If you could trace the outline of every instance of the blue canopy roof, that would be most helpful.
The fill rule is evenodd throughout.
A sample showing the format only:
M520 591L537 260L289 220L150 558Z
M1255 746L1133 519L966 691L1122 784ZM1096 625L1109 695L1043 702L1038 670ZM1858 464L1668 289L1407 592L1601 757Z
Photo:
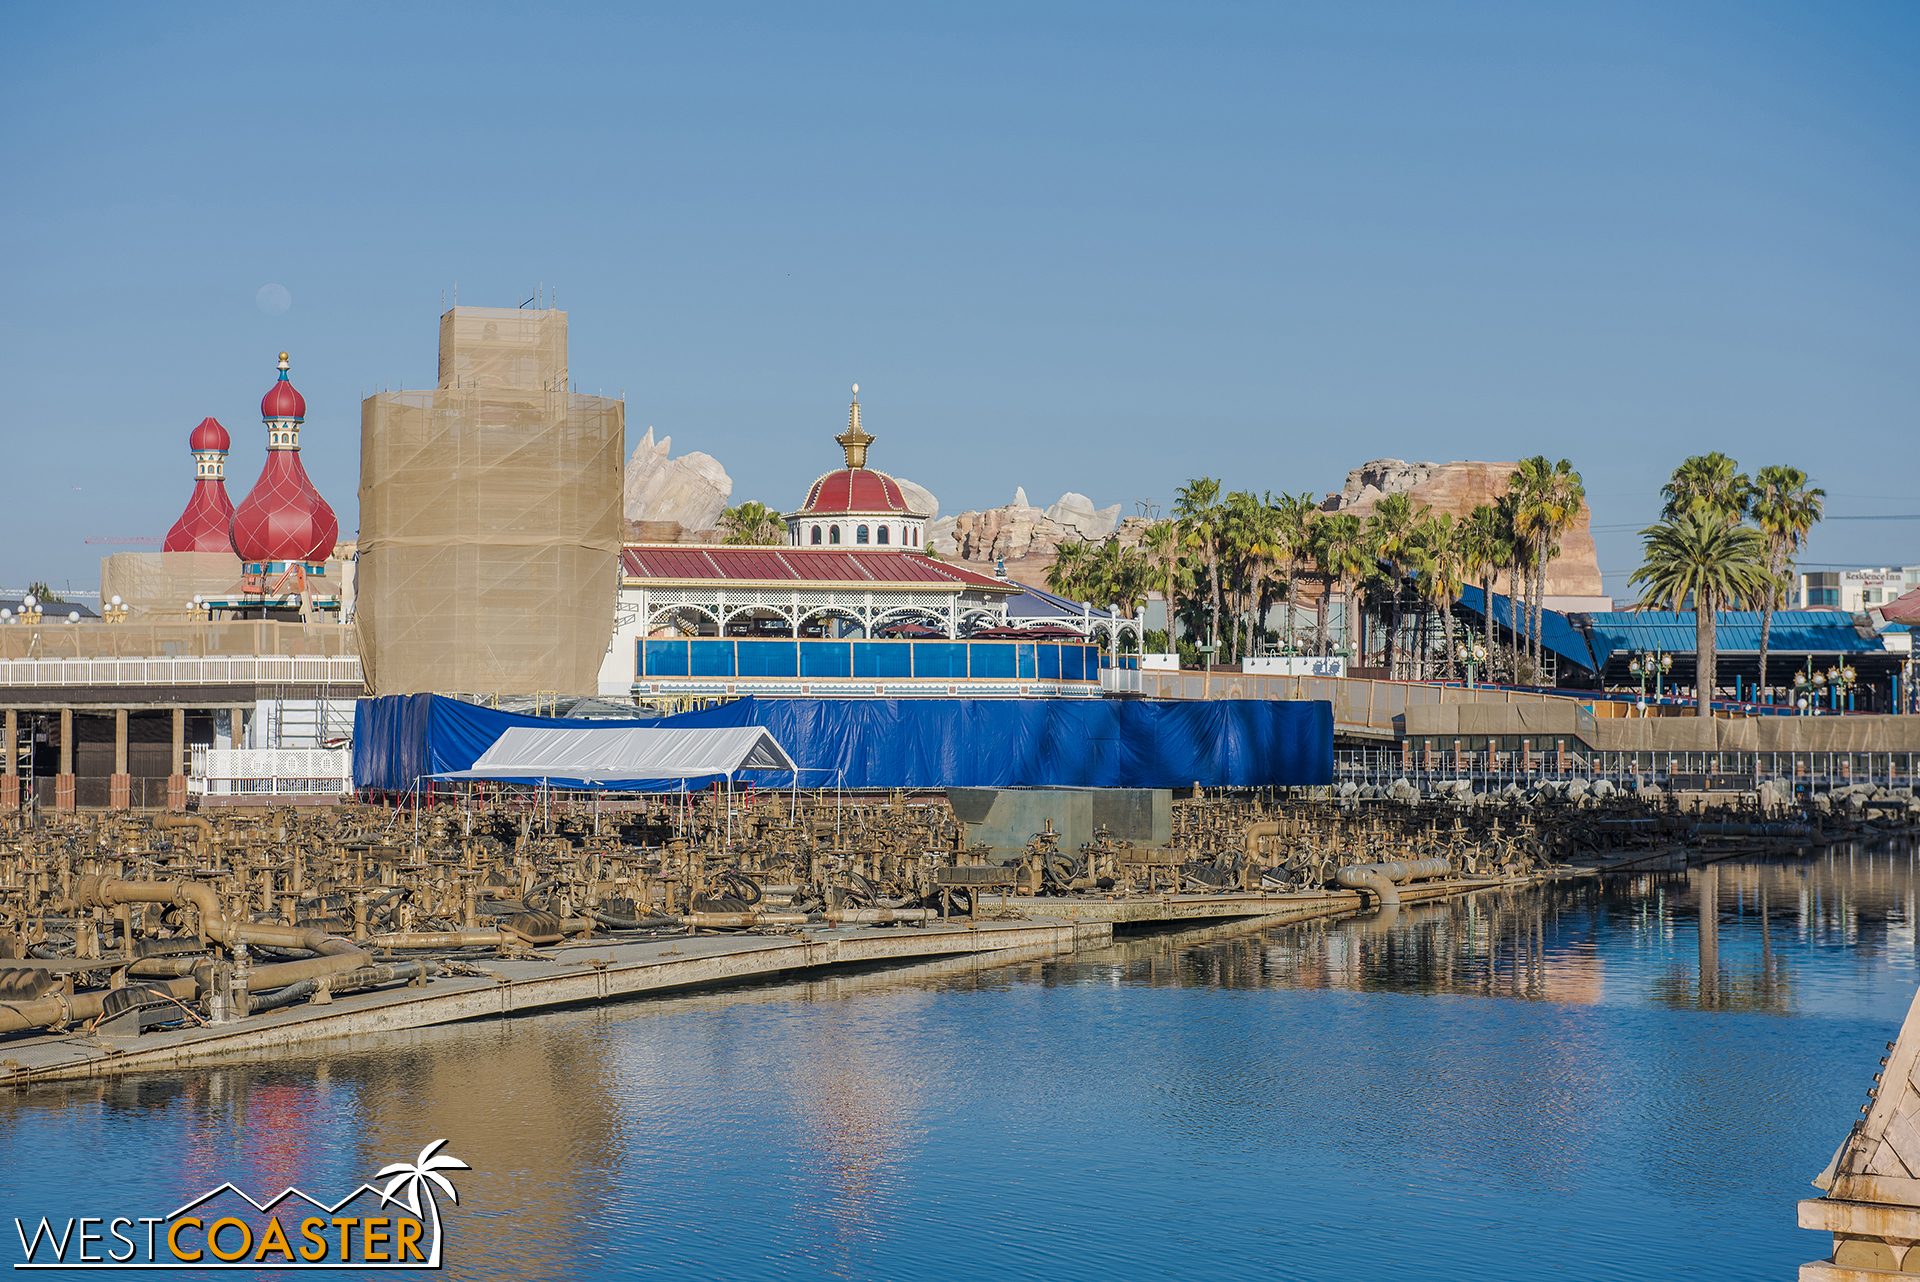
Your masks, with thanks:
M1614 611L1588 614L1595 656L1603 666L1611 654L1655 649L1673 653L1693 653L1696 645L1696 614L1692 612L1641 611L1635 612ZM1768 646L1771 654L1826 654L1880 652L1884 647L1877 637L1861 637L1850 615L1836 611L1778 611L1773 614ZM1715 643L1718 654L1759 653L1762 615L1753 611L1717 611Z
M1545 647L1563 659L1590 671L1597 671L1596 664L1583 635L1571 625L1567 615L1553 610L1542 610L1542 640ZM1493 617L1497 626L1516 631L1511 601L1507 595L1495 593L1493 597ZM1464 586L1459 603L1485 618L1482 590L1476 586Z

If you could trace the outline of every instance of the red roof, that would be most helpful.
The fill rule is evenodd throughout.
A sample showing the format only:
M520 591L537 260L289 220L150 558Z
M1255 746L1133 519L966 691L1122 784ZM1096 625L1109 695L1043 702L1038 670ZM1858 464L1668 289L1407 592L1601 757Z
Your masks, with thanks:
M907 550L894 551L712 545L638 545L624 548L623 565L625 577L658 580L770 582L853 582L863 584L905 584L998 589L1012 594L1023 590L1021 586Z
M897 483L890 475L864 468L848 468L829 473L819 478L810 489L805 503L797 515L860 513L898 513L906 515L925 515L912 513Z
M1910 623L1920 622L1920 588L1898 597L1881 608L1882 616L1891 622Z
M217 420L208 416L194 429L190 436L190 451L227 451L230 447L230 435Z

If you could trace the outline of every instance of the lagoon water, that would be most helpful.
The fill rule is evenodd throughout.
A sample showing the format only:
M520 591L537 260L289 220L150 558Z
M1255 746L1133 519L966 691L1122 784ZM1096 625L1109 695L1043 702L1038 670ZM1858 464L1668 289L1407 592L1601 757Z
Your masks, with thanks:
M1407 911L1389 926L1363 919L1260 930L1234 927L1143 937L1055 962L991 968L970 962L855 974L425 1031L283 1062L56 1087L0 1096L0 1229L16 1217L163 1213L227 1179L264 1197L290 1184L338 1195L437 1138L469 1165L447 1217L447 1275L458 1277L1220 1278L1788 1278L1829 1243L1795 1227L1794 1204L1845 1134L1916 989L1915 851L1901 844L1809 858L1570 882Z

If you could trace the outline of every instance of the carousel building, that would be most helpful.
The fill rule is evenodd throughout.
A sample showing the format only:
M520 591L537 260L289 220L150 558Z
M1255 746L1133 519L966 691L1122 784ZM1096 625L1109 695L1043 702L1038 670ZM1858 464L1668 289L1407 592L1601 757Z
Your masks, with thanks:
M1026 592L1022 585L936 558L924 550L926 514L915 512L895 478L865 466L874 437L862 430L858 400L850 406L848 431L835 438L847 465L814 481L801 508L787 516L787 546L631 544L625 547L615 635L599 680L602 695L627 694L651 702L752 695L873 697L1099 695L1102 639L1065 628L1057 636L1009 635L1009 603Z

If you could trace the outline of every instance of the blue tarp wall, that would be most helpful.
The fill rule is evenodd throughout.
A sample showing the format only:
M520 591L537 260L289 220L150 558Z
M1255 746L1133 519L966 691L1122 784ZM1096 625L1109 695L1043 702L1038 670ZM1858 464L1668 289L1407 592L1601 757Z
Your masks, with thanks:
M1303 786L1333 782L1333 711L1326 701L1217 700L1213 701L916 699L904 700L741 699L716 708L664 718L557 720L511 714L429 694L359 700L355 717L354 774L357 787L401 793L435 773L467 769L510 726L611 727L629 725L696 727L756 725L766 728L802 768L800 787L842 786L850 789L1051 786L1150 788L1191 786ZM672 791L684 786L677 780L609 783L622 789ZM754 772L749 778L762 787L790 786L791 773Z

